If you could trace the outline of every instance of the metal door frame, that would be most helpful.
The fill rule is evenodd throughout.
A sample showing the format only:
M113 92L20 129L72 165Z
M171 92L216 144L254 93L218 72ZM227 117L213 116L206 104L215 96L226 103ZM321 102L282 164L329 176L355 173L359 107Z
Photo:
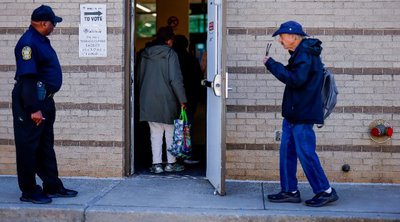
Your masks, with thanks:
M123 174L125 176L131 176L135 172L134 165L134 101L134 68L135 54L134 50L135 42L135 29L132 25L134 26L135 22L135 7L136 0L125 0L125 17L124 15L125 20L124 29L125 27L124 46L124 105L124 126L125 130L124 137L124 151L125 155L124 162L125 160Z

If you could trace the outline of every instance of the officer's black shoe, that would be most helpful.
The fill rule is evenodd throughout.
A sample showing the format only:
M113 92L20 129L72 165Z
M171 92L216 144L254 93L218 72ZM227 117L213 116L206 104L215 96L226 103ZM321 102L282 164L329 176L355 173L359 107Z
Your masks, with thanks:
M61 187L54 191L46 191L46 193L49 197L53 198L62 197L73 197L77 196L78 192L74 190L67 189L63 187Z
M299 203L301 202L300 191L297 190L295 193L290 192L286 192L282 191L277 194L268 195L268 200L271 202L283 203L284 202L295 203Z
M21 201L34 203L37 204L44 204L51 203L52 201L52 199L47 196L43 191L40 186L36 186L36 187L35 191L31 192L23 192L21 197L20 198Z

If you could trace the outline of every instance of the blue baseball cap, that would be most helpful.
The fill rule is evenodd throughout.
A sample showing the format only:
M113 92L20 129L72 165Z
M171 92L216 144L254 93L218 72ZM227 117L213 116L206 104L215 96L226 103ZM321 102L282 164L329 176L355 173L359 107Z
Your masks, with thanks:
M296 34L302 36L309 36L303 30L302 25L295 21L288 21L286 22L281 24L278 30L273 33L272 37L282 34Z
M33 12L31 16L31 20L34 21L49 21L53 23L54 25L58 23L62 22L62 18L55 15L55 14L50 6L44 5L39 6L41 7L36 8Z

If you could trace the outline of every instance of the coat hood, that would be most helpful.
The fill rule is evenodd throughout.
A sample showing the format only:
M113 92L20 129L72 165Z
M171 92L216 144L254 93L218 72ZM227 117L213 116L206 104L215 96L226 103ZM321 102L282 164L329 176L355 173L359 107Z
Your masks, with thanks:
M143 57L144 58L152 60L157 60L163 58L167 58L173 49L166 45L155 45L145 49L142 55Z
M322 50L322 45L321 47L322 42L319 40L318 39L306 38L305 40L304 38L296 50L297 51L304 51L313 55L318 56L321 54Z

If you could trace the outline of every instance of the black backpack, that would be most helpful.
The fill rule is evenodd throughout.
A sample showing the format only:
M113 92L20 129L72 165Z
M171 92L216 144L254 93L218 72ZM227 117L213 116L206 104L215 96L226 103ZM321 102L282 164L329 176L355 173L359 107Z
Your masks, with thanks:
M325 66L323 69L323 84L321 94L322 102L323 104L324 120L333 112L335 105L336 107L338 91L335 80L333 76L329 70ZM324 125L318 125L319 129L320 128Z

